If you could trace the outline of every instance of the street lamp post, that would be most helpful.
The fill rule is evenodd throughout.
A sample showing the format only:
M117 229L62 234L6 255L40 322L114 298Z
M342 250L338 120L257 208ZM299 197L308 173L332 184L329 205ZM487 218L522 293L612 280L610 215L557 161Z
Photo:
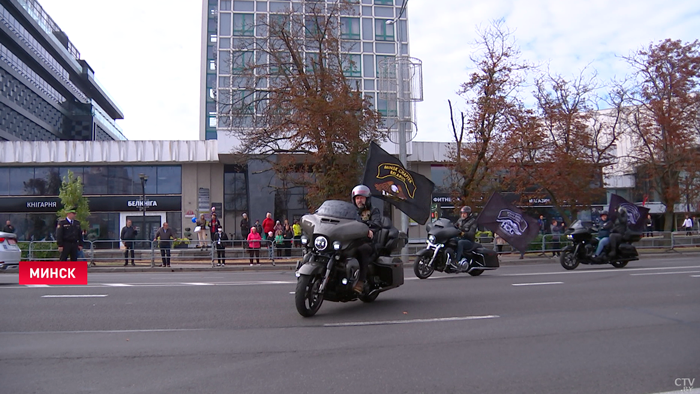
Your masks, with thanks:
M146 211L147 207L146 202L145 185L147 181L148 176L143 173L139 173L139 177L141 181L142 191L142 203L140 208L142 211L142 235L144 240L148 240L146 229Z

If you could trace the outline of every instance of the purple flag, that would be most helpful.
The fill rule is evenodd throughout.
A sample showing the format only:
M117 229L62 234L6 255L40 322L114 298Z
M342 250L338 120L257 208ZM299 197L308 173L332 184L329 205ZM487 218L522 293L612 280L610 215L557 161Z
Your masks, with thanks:
M509 203L498 193L494 193L489 199L478 218L477 222L500 236L515 248L522 252L526 251L530 242L536 237L539 231L537 220L524 214L522 210Z

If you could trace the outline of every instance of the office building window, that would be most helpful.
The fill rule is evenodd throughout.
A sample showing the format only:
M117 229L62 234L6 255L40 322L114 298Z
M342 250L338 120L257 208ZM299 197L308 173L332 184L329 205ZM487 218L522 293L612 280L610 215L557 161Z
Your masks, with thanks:
M233 36L254 36L254 14L233 14Z
M340 20L341 34L341 38L345 39L354 40L360 40L360 19L356 18L342 17Z
M386 23L390 20L384 19L375 19L375 39L378 41L394 41L394 25Z

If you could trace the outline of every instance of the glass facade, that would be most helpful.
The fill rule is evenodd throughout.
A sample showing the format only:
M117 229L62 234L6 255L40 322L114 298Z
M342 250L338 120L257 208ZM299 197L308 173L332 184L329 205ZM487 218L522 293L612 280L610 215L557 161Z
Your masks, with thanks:
M83 167L0 167L0 196L58 196L63 177L71 170L76 177L82 178L84 188L83 195L142 195L142 188L139 174L143 173L148 176L145 189L146 194L181 194L182 190L181 166L87 166Z
M268 57L259 48L264 47L269 25L278 25L289 11L300 12L311 9L310 3L273 0L246 1L207 0L207 7L205 41L207 47L205 53L207 67L203 70L205 82L204 91L205 108L203 138L208 139L218 139L218 130L229 130L233 123L225 118L230 111L230 102L215 97L237 97L236 90L244 89L226 76L246 73L252 63L268 66L269 74L279 73L280 63L287 63L284 53ZM394 59L397 54L397 41L403 55L408 55L407 13L402 7L405 1L383 0L350 1L359 4L343 12L336 24L336 34L340 37L342 52L346 55L344 69L346 77L351 78L352 87L358 86L366 96L379 97L377 80L380 70L377 66L384 59ZM397 117L397 104L385 101L396 101L398 97L388 97L376 109L386 117ZM318 56L312 45L303 53L307 71L312 72L314 56ZM316 32L312 27L301 33L311 38ZM245 127L251 123L248 119L241 119L241 126ZM260 88L264 90L270 82L262 81ZM398 22L392 21L403 11ZM307 21L311 21L312 15L307 13ZM324 1L313 1L315 6ZM332 1L327 1L326 10ZM315 26L311 23L304 26Z
M244 166L228 165L224 167L224 209L225 215L222 222L226 233L233 234L235 239L243 239L247 237L247 234L241 234L240 224L243 212L249 214L247 176L247 170ZM252 225L255 220L251 220Z
M85 196L121 196L139 196L143 193L139 173L148 175L145 191L147 195L180 195L182 191L182 171L179 165L171 166L116 166L34 167L0 167L0 202L4 202L25 196L46 197L55 200L59 194L62 179L71 171L83 180L83 192ZM0 212L0 221L3 226L6 220L10 220L15 228L19 240L24 241L55 240L56 213L39 212L17 212L16 208L13 212ZM89 228L86 238L90 240L112 240L120 238L120 212L107 212L94 210L88 218ZM182 233L181 211L168 211L166 219L177 235ZM100 247L119 247L114 245L99 243Z

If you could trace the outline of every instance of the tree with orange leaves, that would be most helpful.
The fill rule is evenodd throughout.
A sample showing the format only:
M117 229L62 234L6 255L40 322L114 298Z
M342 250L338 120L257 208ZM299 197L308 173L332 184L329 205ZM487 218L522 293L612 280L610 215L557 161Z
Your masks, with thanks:
M276 185L283 193L294 187L306 187L306 205L312 208L329 198L347 198L349 192L361 177L365 155L370 141L384 141L388 133L378 129L380 116L372 107L372 102L360 92L359 79L352 79L359 67L343 48L348 45L360 45L359 42L344 40L341 33L342 16L351 13L353 5L346 1L332 2L306 2L302 13L292 7L286 14L269 14L255 25L256 37L238 40L226 59L232 69L231 89L220 90L218 97L220 125L229 127L230 131L240 142L237 153L241 153L242 161L247 161L252 157L267 161L281 182Z
M628 82L626 102L628 106L625 120L633 139L632 148L629 156L637 167L638 179L648 182L666 207L664 231L673 231L674 204L698 194L700 163L700 92L698 88L700 81L700 41L683 43L679 40L668 39L639 50L624 58L633 69L633 78Z

